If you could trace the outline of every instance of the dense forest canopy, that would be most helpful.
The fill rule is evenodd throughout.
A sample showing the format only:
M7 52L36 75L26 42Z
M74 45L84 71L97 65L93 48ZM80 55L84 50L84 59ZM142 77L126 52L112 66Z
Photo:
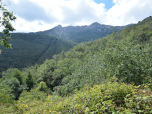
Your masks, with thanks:
M32 65L38 64L42 64L46 59L51 59L55 53L56 54L57 54L63 51L67 51L75 45L74 43L70 42L60 38L54 37L56 36L51 36L35 34L30 34L19 33L15 33L11 34L11 39L10 43L12 44L12 49L5 49L5 47L1 46L0 45L0 49L2 49L2 53L0 56L0 72L1 72L10 68L17 68L22 69L25 67L29 67Z

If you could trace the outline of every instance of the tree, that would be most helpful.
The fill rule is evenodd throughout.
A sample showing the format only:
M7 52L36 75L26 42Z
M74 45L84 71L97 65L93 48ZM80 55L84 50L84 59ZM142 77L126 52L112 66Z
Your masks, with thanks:
M38 89L40 91L44 91L45 92L49 91L45 82L41 81L39 84Z
M20 86L20 81L16 78L12 78L5 84L8 84L11 89L12 89L11 93L15 96L15 100L19 100L18 99L23 90L23 86L21 84Z
M15 68L12 74L14 78L17 78L19 80L20 84L21 86L23 82L22 76L23 78L22 72L17 68Z
M34 84L34 82L30 73L29 71L28 78L26 80L27 87L28 87L27 91L29 91L33 88Z
M9 44L9 42L11 38L10 31L14 31L15 30L10 22L11 21L15 20L16 18L13 14L13 12L9 12L8 10L3 7L7 5L3 4L2 5L2 0L0 0L0 8L2 12L0 13L2 13L2 17L0 17L0 26L3 26L5 29L2 31L4 35L3 39L1 36L0 39L1 45L2 45L7 48L11 48L11 44ZM1 49L0 51L1 53Z

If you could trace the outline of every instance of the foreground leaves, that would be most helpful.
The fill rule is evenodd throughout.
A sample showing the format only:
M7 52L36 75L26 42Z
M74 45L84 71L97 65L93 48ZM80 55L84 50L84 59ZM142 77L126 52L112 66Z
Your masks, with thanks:
M32 89L31 92L23 92L21 95L19 100L16 105L23 113L45 113L56 114L62 113L69 114L74 113L72 114L85 113L93 113L91 114L98 113L108 114L117 113L140 113L151 113L152 111L152 91L150 91L147 85L135 86L131 84L120 83L114 82L106 82L108 83L97 85L92 86L94 87L90 87L86 86L80 90L75 90L75 93L65 97L62 97L55 94L47 96L46 95L43 91L39 91L36 89ZM5 104L5 105L1 106L2 112L9 113L15 113L19 112L19 110L11 109L15 106L11 105L9 107Z

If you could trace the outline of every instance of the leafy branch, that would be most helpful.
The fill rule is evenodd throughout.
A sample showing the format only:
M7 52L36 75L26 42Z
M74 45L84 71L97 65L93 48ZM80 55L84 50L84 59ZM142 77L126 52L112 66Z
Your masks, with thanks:
M0 22L0 27L2 27L3 25L4 28L2 32L5 36L3 37L5 38L0 37L0 39L1 45L2 45L7 48L11 48L11 44L9 44L9 42L11 38L11 36L10 31L14 31L15 30L11 23L9 22L15 20L16 18L13 14L13 12L9 12L8 10L3 7L8 5L4 4L2 4L2 0L0 0L0 9L2 12L1 11ZM1 53L1 49L0 51Z

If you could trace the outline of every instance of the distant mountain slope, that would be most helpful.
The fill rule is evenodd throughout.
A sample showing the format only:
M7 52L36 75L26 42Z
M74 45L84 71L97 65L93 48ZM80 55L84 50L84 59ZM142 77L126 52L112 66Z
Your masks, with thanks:
M6 49L2 46L0 44L0 50L1 48L2 52L0 55L0 72L9 68L21 68L26 67L32 65L36 63L41 64L47 59L51 59L54 54L57 54L64 50L65 52L74 46L74 44L63 39L56 38L55 36L50 36L35 34L13 33L15 34L11 34L12 41L11 39L10 43L12 44L12 49ZM0 34L1 37L3 35L1 34Z
M48 35L53 35L67 40L72 41L76 43L84 42L93 40L104 37L107 35L112 33L115 32L119 31L131 25L123 26L114 26L106 25L102 25L96 22L88 26L71 26L63 27L60 25L57 26L52 29L44 31L39 32L35 32L35 34ZM32 34L34 34L33 32Z

